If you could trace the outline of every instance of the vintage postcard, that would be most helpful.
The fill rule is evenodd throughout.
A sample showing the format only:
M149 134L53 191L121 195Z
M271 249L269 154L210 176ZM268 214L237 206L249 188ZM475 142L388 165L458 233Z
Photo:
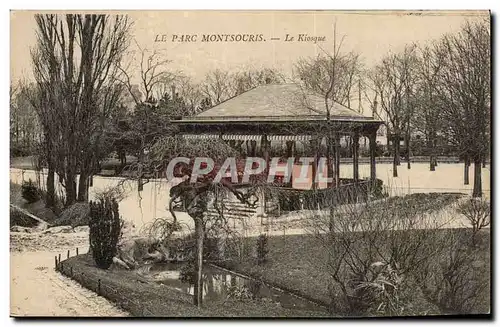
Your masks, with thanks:
M298 318L407 317L469 315L488 318L491 314L490 204L491 142L491 13L487 11L146 11L11 11L10 148L10 316L15 317L217 317Z

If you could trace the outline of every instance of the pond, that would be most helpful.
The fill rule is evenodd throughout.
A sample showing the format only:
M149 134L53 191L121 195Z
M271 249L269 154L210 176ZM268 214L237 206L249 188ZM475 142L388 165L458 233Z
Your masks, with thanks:
M289 293L272 287L260 281L254 280L232 272L212 266L205 265L203 269L203 292L202 296L205 301L211 301L226 300L231 294L240 293L244 293L254 299L259 299L266 300L272 303L279 303L283 308L313 311L325 311L325 308L317 304ZM165 286L171 288L193 295L194 291L194 287L188 283L183 282L179 279L182 266L180 263L156 263L140 268L140 274L145 278Z

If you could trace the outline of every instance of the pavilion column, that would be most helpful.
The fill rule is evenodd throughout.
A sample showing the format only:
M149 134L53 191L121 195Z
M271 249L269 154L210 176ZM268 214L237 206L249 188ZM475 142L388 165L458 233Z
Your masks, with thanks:
M267 138L267 135L264 134L262 137L261 145L263 153L263 156L266 163L266 170L265 168L266 174L269 170L269 166L270 160L269 153L270 143Z
M250 140L248 141L247 142L247 147L249 144L249 155L250 157L254 157L256 156L256 152L257 142L256 140Z
M354 183L357 183L359 180L359 133L355 132L352 138L353 168L353 175Z
M370 179L372 183L374 183L376 179L376 131L369 133L369 140L370 160Z
M269 171L269 162L270 164L269 151L270 143L267 138L267 134L263 134L265 135L262 135L261 144L261 149L266 165L266 167L264 171L264 175L266 179L267 179ZM261 203L263 215L264 217L267 216L267 200L265 194L265 192L262 192L261 197L262 195L262 203ZM262 225L262 221L261 219L261 223Z
M317 182L316 178L317 172L318 159L319 157L318 153L319 149L320 139L316 138L312 138L310 141L310 145L313 152L314 158L312 169L312 189L316 189L317 187Z
M340 135L339 133L335 133L334 140L334 154L335 158L334 161L335 181L335 185L337 188L340 184Z
M295 141L286 141L287 157L288 158L292 158L294 155L294 146Z
M239 154L242 155L243 153L243 146L244 140L236 140L235 145L235 147Z

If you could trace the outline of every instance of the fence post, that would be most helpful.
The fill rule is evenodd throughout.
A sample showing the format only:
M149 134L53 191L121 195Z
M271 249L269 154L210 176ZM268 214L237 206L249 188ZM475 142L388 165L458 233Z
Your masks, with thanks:
M69 259L70 254L70 250L67 250L67 259Z
M79 254L79 250L77 246L76 248L76 254L78 257Z
M55 256L55 270L57 270L58 266L57 256Z
M61 260L61 255L59 252L58 257L58 261L60 264Z
M97 292L98 295L101 295L101 279L98 279L98 283Z

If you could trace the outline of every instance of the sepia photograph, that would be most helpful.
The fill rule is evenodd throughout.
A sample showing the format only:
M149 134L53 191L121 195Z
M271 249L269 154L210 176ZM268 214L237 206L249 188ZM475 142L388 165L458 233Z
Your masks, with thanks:
M10 264L10 317L179 318L294 318L327 319L422 317L492 317L491 211L492 111L492 13L485 10L230 10L10 10L10 168Z

